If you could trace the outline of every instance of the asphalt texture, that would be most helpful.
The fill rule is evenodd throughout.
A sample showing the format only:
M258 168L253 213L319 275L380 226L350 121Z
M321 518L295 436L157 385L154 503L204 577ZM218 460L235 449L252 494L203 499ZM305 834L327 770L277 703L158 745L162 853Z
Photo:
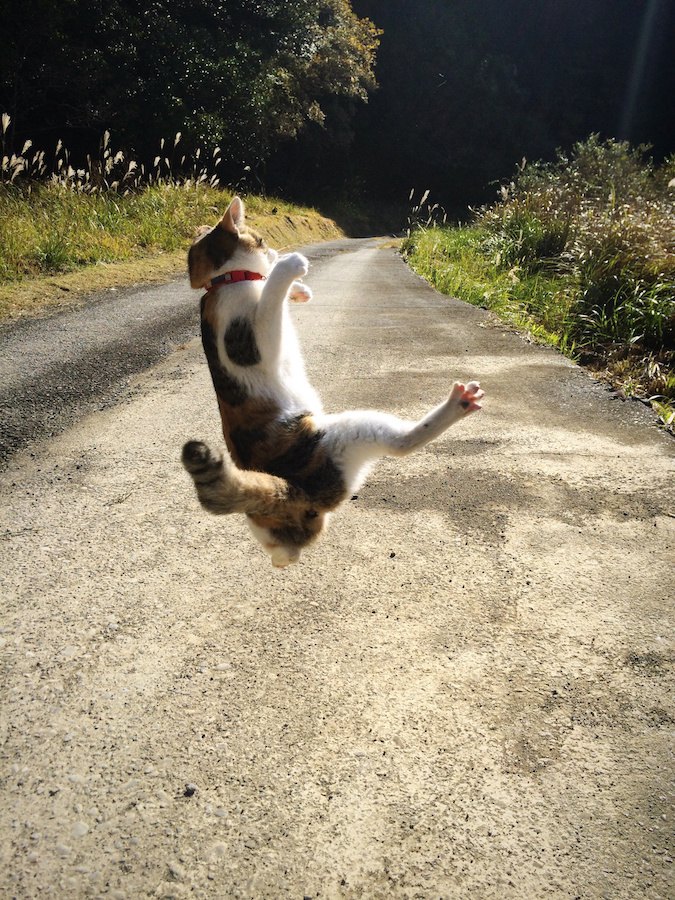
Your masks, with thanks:
M415 456L380 462L363 488L334 515L328 534L293 567L275 571L238 516L215 518L201 511L178 457L185 439L221 441L217 408L198 337L198 295L183 282L95 298L89 308L5 330L0 337L4 465L0 486L2 695L0 699L0 897L139 898L664 898L673 896L672 857L674 446L641 404L622 402L563 357L503 328L489 313L441 296L410 272L394 251L365 240L314 247L308 277L315 299L292 309L310 374L329 411L371 406L416 419L446 396L454 380L481 380L485 406Z
M17 450L40 438L54 437L87 413L110 406L123 396L131 377L147 369L194 337L198 315L193 292L186 290L185 277L165 285L112 289L92 295L84 312L81 308L0 326L0 466ZM344 250L351 242L336 241L304 247L303 251L314 263Z

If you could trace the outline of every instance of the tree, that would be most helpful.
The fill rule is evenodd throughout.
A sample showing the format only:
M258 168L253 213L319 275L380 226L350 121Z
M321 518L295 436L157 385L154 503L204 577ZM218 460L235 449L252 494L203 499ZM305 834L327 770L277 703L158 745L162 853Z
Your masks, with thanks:
M369 21L357 18L347 0L145 0L63 0L58 5L45 0L1 0L0 27L7 37L0 67L0 106L10 112L23 137L47 131L90 148L106 128L114 131L116 139L147 158L154 153L161 137L170 138L179 130L206 148L218 144L231 171L236 173L243 164L266 158L279 141L296 136L309 122L322 122L327 98L342 97L363 100L374 84L373 69L379 33Z
M637 102L636 128L626 136L639 143L659 139L661 153L673 149L673 118L670 114L673 53L668 54L664 36L673 32L667 0L597 0L585 4L572 0L480 0L353 0L354 10L384 28L376 72L380 88L356 118L355 158L361 159L364 178L375 194L406 198L411 188L430 189L435 200L460 207L494 197L495 182L510 176L521 158L552 158L558 146L567 147L595 132L615 137L619 129L647 7L658 7L653 30L656 39L647 49L648 64Z

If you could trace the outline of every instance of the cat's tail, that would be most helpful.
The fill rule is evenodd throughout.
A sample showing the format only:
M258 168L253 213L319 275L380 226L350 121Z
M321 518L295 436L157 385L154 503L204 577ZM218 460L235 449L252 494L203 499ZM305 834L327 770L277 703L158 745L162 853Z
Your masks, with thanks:
M182 453L183 465L194 481L200 503L205 509L214 514L245 513L249 515L268 516L288 512L289 504L302 503L301 493L283 479L264 473L238 469L226 450L224 456L213 452L204 442L190 441L184 445Z

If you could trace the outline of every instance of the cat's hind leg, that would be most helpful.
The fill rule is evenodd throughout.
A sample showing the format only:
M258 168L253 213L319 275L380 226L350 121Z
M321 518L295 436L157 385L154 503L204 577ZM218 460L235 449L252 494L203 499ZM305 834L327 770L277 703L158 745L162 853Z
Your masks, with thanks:
M303 505L304 498L300 497L299 492L283 479L265 473L243 470L237 467L227 452L223 455L215 453L204 443L197 441L190 441L183 446L182 461L185 468L192 477L200 504L210 512L217 515L236 513L265 516L287 513L289 508L299 503Z
M316 540L323 529L326 519L326 512L317 510L306 495L283 479L266 473L238 469L227 452L223 455L215 453L203 442L191 441L184 445L182 456L183 465L192 477L201 505L212 514L221 515L240 512L245 513L252 533L268 554L274 566L281 568L298 561L302 548Z
M390 414L376 411L359 410L324 416L319 425L324 433L323 441L335 461L341 468L349 489L353 489L369 464L384 456L405 456L424 446L439 436L449 427L467 415L481 409L480 401L485 394L477 381L466 384L455 383L447 400L431 411L418 422L407 421Z

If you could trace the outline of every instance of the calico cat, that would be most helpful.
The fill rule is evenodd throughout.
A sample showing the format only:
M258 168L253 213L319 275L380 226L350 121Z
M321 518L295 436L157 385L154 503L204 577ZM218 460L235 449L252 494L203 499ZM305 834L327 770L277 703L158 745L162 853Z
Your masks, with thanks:
M307 302L312 292L298 280L308 273L308 261L297 252L279 257L246 222L243 202L236 196L215 228L203 226L188 253L190 286L207 290L201 299L201 328L203 345L219 406L227 452L221 457L202 442L190 441L183 447L182 462L194 481L200 503L213 514L244 513L254 535L278 568L297 561L302 549L316 539L325 527L327 515L356 490L374 461L386 455L403 456L428 443L466 415L481 408L478 401L485 395L477 382L454 385L448 398L415 424L383 412L361 410L325 415L320 399L308 381L286 301Z

